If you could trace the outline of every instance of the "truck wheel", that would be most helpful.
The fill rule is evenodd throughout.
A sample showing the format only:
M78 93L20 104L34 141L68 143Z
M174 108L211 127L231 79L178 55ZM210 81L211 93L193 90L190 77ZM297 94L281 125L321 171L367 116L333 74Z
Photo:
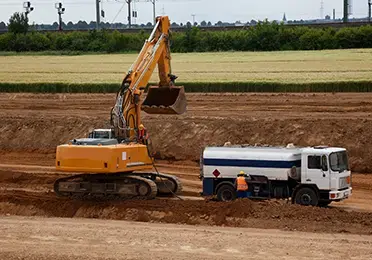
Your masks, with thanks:
M301 188L296 194L295 199L295 203L298 204L306 206L312 205L310 206L317 206L318 204L318 198L314 190L310 188Z
M225 184L218 188L217 195L217 199L220 201L231 201L235 199L236 199L236 193L235 189L231 185Z

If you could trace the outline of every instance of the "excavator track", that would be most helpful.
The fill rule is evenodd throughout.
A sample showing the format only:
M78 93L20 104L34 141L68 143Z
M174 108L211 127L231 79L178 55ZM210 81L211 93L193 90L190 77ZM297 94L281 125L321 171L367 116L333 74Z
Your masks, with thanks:
M176 176L160 173L137 173L125 174L80 174L58 179L54 184L54 192L61 197L67 197L77 199L89 199L93 198L112 199L152 199L158 196L165 197L174 196L181 193L182 189L182 184Z
M99 199L99 198L106 199L152 199L156 197L158 191L156 183L150 179L138 175L126 174L80 174L58 179L54 184L54 191L59 196L80 199L92 199L90 198Z

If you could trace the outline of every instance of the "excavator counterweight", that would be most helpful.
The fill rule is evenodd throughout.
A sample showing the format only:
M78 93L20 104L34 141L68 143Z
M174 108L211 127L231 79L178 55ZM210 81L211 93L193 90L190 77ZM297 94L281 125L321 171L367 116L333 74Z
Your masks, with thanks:
M146 97L142 104L141 109L149 114L181 114L185 113L187 104L186 101L185 91L183 86L175 87L166 87L150 86Z

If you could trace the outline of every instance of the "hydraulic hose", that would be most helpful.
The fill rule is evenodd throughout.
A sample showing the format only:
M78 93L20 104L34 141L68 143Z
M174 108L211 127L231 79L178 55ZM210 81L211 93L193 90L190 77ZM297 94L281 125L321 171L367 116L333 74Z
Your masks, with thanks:
M159 177L162 182L164 180L162 179L160 174L155 164L154 159L150 153L148 143L146 143L146 146L148 154L151 159L152 163L152 165L154 168L158 177ZM168 190L176 197L180 200L185 200L179 196L172 191L169 187L169 185L168 187L165 181L164 183L165 185Z

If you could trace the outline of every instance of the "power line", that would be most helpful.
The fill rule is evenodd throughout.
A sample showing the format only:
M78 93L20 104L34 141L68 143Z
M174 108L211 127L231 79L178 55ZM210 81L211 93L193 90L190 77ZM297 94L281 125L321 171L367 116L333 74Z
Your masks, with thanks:
M93 3L91 2L65 2L64 0L64 4L74 5L75 4L79 5L81 4L86 5L90 5ZM33 1L33 4L36 5L52 5L55 3L51 2L43 2ZM5 6L17 6L20 4L18 3L0 3L0 5Z
M119 10L115 16L112 22L113 24L114 22L124 7L125 7L126 3L127 2L124 2Z
M147 2L150 1L153 5L153 16L154 26L156 23L156 8L155 4L157 0L147 0Z
M133 5L132 17L134 18L134 22L136 25L137 13L136 2L134 0Z

